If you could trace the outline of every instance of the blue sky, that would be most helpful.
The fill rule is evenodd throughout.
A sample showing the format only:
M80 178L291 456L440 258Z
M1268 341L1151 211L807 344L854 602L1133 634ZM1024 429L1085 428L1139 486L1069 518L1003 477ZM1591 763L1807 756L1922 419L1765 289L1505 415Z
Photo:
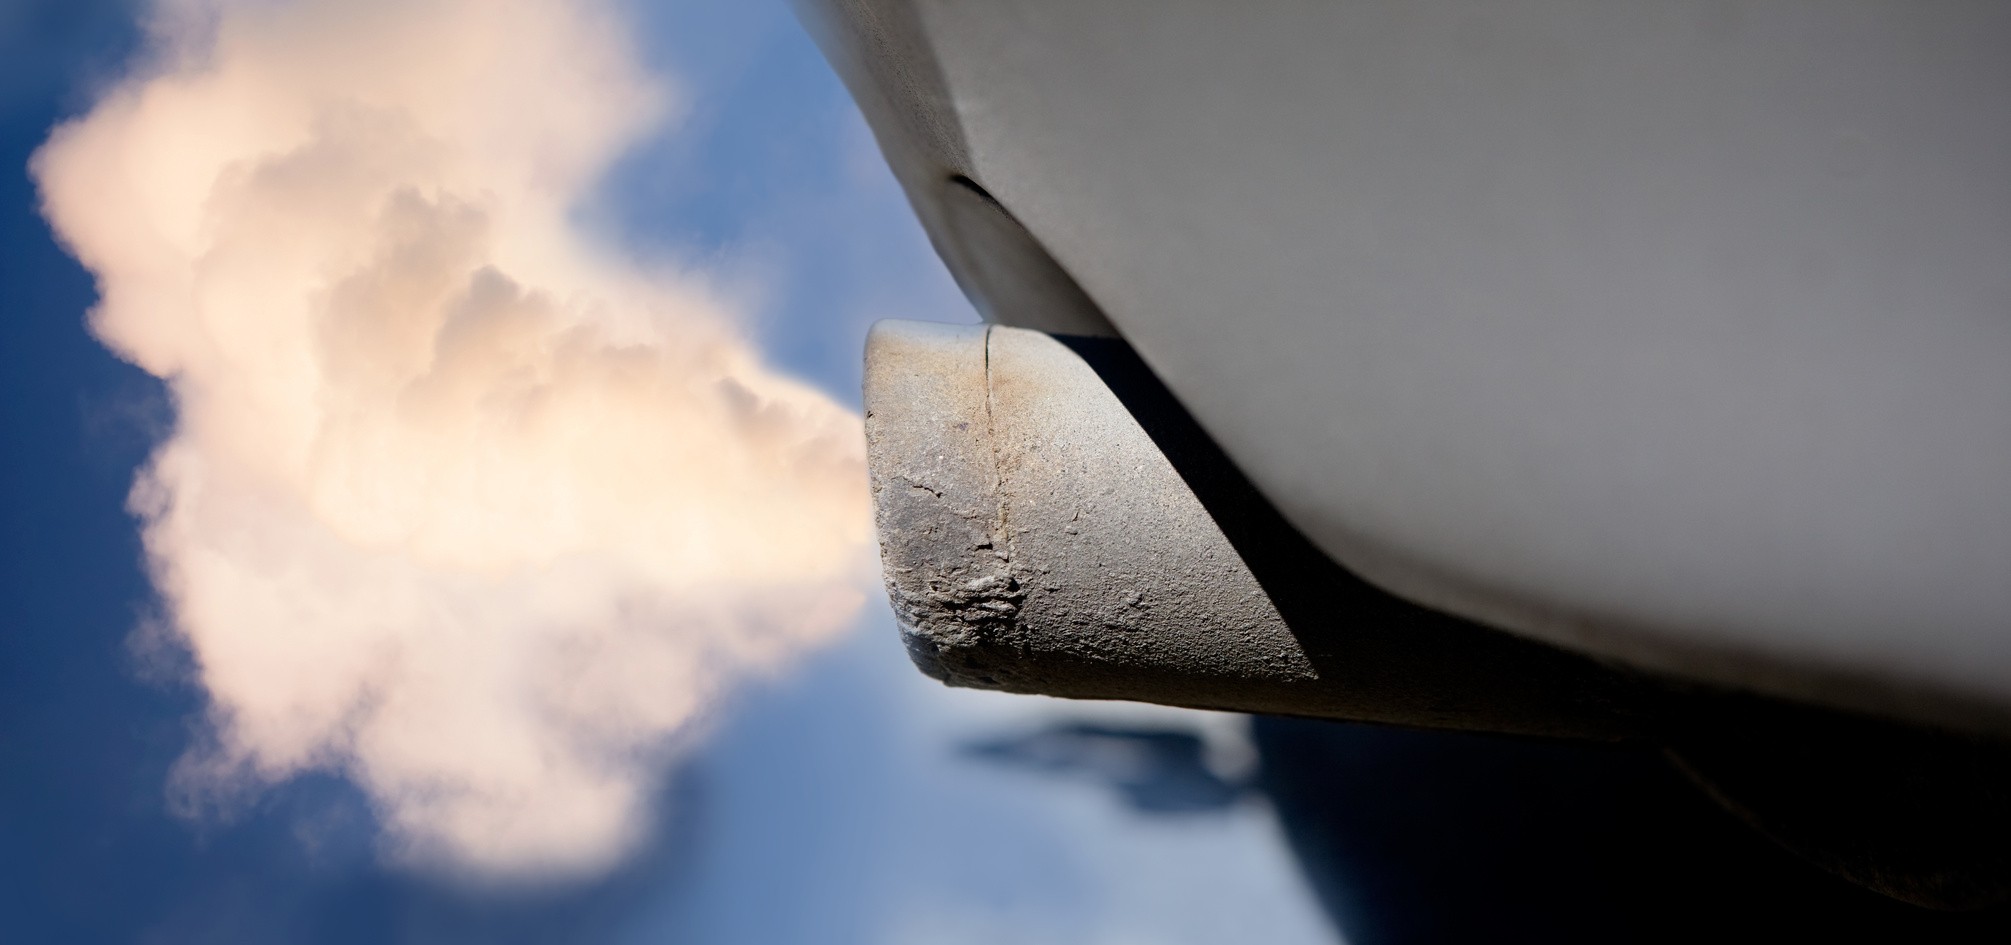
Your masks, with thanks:
M84 109L135 48L134 7L124 2L33 0L0 11L0 164L0 336L0 746L0 940L31 942L417 942L1051 943L1320 942L1332 939L1258 799L1152 814L1133 809L1093 773L1110 771L1094 751L1054 774L977 758L969 746L1077 719L1199 732L1225 753L1237 748L1233 721L1167 711L1085 706L940 689L908 668L883 606L874 606L841 642L738 694L720 713L707 744L666 780L659 828L640 853L611 875L558 888L495 890L383 865L367 800L339 778L314 775L266 792L228 816L192 821L167 812L165 783L197 727L200 696L131 648L131 631L155 612L125 498L133 471L173 418L159 383L101 349L82 328L93 287L38 218L24 163L55 121ZM774 362L855 405L863 328L876 318L974 319L928 247L843 91L783 4L718 2L633 5L630 15L649 60L691 93L685 118L623 161L578 218L599 239L640 261L702 269L752 314L752 329Z

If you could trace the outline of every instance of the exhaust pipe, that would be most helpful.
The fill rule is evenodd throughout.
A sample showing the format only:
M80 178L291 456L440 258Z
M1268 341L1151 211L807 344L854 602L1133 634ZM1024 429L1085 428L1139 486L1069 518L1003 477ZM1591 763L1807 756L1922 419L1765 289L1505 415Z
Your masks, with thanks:
M909 652L921 671L950 685L1015 692L1522 734L1611 739L1634 734L1625 677L1584 657L1471 624L1394 598L1347 573L1298 535L1234 468L1123 341L1064 337L1000 326L956 326L890 321L876 325L868 340L865 394L869 464L886 585Z

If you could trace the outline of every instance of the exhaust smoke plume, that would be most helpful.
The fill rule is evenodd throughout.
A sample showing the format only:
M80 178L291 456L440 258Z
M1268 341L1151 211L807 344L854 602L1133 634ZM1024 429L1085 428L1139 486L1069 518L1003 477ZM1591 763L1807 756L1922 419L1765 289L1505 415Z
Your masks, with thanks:
M100 284L92 328L117 353L170 383L179 417L133 490L154 581L210 705L207 743L183 761L181 785L199 798L312 770L341 771L369 793L396 856L494 875L577 873L609 865L645 827L653 780L723 687L843 628L872 580L858 419L811 389L768 370L697 278L638 273L578 234L566 217L611 161L671 110L669 92L642 71L606 9L571 0L180 0L157 9L152 64L53 135L33 164L52 226Z

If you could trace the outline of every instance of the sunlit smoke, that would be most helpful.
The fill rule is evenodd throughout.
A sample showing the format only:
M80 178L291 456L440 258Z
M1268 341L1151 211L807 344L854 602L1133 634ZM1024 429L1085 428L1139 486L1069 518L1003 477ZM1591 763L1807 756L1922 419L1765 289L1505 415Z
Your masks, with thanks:
M726 309L692 273L642 273L580 234L568 217L620 153L675 112L675 95L641 68L609 9L576 0L201 0L157 8L148 65L51 138L32 164L52 227L99 280L91 327L113 351L170 383L178 422L140 475L133 494L156 587L209 702L209 734L182 764L178 785L191 804L311 770L342 771L369 794L397 857L494 875L580 874L612 864L647 827L654 781L727 684L772 667L852 620L870 578L859 420L816 391L764 368Z

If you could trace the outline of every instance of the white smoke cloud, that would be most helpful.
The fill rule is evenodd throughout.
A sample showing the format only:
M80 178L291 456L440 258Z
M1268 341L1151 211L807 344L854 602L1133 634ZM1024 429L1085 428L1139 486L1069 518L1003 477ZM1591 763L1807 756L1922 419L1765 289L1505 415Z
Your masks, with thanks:
M402 858L498 875L578 873L610 865L645 827L653 779L725 686L843 628L871 580L859 420L815 391L766 369L699 278L638 272L578 233L567 217L615 157L670 115L674 98L640 67L609 10L578 0L198 0L159 7L152 66L111 90L87 115L56 130L32 165L54 230L99 280L93 330L114 351L172 385L177 427L141 473L133 494L155 583L209 698L210 744L184 761L185 780L200 794L327 769L351 776L374 800L391 849Z

